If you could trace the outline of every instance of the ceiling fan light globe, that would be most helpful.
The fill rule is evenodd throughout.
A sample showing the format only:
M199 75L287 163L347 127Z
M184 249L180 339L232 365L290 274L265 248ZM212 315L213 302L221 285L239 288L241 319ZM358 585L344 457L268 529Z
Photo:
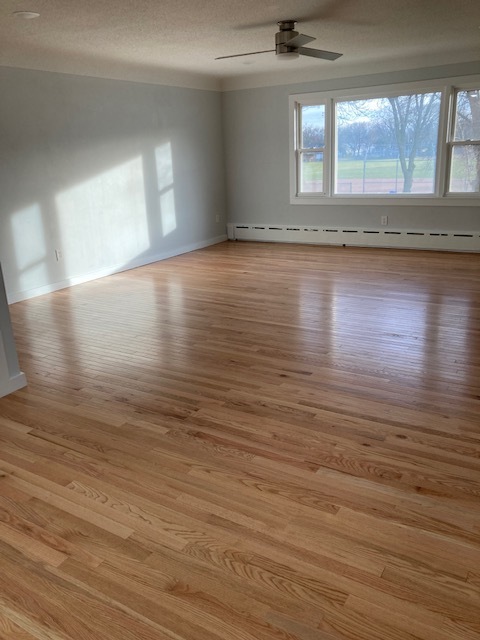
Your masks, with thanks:
M276 55L276 59L280 61L289 61L294 60L300 57L299 53L295 51L290 52L278 53Z

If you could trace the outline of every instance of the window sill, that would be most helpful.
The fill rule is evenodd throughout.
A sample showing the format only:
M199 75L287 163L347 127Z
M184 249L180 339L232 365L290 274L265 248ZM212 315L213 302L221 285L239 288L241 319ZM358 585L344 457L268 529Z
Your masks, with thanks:
M434 207L443 206L480 207L480 194L464 195L450 195L442 197L437 197L430 195L414 195L388 196L378 195L360 196L356 195L348 196L319 196L315 194L309 195L304 194L291 197L290 204L295 205L345 205L368 206L376 205L383 206L430 206Z

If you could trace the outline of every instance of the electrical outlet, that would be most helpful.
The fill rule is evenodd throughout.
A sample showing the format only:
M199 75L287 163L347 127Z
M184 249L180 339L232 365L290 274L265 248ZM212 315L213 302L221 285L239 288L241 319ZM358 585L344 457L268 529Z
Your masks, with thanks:
M387 226L388 224L388 216L386 215L382 216L381 217L381 225L383 226Z
M63 259L63 253L61 249L55 249L55 256L57 261L59 261Z

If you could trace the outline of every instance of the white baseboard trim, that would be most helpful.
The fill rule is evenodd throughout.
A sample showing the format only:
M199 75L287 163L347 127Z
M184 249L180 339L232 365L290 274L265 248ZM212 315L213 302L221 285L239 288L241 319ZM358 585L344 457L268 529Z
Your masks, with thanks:
M459 231L428 229L400 229L387 227L373 228L363 228L353 227L288 225L228 223L227 228L227 235L229 240L240 240L272 242L299 243L344 246L352 246L457 251L480 252L480 231Z
M150 264L186 253L220 243L228 240L226 234L173 249L162 253L133 260L125 264L119 264L110 266L102 269L78 276L74 276L64 280L40 287L6 294L9 304L50 293L66 288L132 269Z
M0 385L0 398L14 392L27 385L26 377L24 373L21 373L11 378L4 383Z

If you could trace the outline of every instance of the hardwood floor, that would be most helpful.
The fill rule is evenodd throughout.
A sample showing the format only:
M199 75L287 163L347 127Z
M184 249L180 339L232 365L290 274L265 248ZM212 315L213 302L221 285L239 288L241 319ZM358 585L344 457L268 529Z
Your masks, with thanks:
M227 243L11 306L19 357L30 386L0 400L0 639L19 640L480 640L480 255L238 243Z

